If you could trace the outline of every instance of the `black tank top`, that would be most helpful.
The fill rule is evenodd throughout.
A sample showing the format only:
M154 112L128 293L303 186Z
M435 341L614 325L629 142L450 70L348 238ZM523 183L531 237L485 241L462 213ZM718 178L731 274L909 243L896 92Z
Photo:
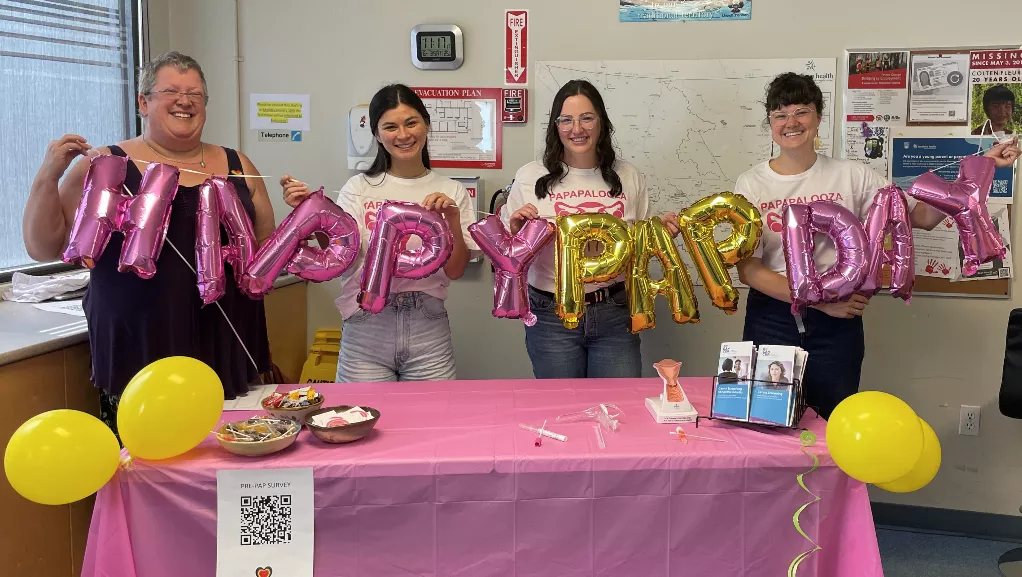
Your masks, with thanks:
M196 276L189 267L195 264L196 221L199 186L180 186L173 201L165 243L158 259L156 273L150 280L142 279L131 272L118 272L117 268L124 235L115 232L91 272L89 287L82 302L88 323L92 363L92 375L95 386L110 394L120 394L134 375L151 362L170 356L188 356L202 361L214 369L222 381L226 400L248 391L248 383L256 382L258 374L268 370L270 364L263 301L250 299L237 289L230 265L225 263L226 292L218 301L258 366L254 366L216 305L203 306L198 294ZM250 191L243 176L231 179L246 210L254 222L255 210ZM129 161L125 185L136 194L143 177L138 164ZM236 151L225 147L231 174L243 174L242 164ZM123 157L127 156L119 146L109 146L111 153ZM221 229L222 242L226 243L226 233Z

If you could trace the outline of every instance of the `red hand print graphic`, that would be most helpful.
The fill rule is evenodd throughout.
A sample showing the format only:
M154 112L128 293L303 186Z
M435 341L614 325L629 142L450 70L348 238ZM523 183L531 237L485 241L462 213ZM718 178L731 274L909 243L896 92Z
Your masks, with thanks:
M948 276L952 269L946 264L939 261L935 259L928 259L925 269L926 273L938 273L943 275Z
M618 218L623 218L625 209L623 201L618 201L610 205L605 205L599 202L592 201L590 202L584 202L574 205L562 202L555 202L554 207L556 215L575 214L598 213L611 214Z

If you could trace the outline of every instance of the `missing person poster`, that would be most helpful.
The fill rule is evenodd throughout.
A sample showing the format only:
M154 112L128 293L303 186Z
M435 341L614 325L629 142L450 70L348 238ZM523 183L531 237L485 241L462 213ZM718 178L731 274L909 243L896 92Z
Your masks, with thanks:
M1022 119L1022 49L996 50L974 51L970 53L970 128L973 135L991 135L1000 139L1016 134Z

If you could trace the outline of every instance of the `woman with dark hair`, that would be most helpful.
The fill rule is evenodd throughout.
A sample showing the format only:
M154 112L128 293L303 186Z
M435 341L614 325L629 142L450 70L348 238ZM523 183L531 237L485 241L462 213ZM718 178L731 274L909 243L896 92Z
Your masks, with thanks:
M777 77L767 87L765 111L773 140L780 150L780 155L752 168L737 178L734 192L743 195L761 210L765 224L761 241L754 255L737 264L740 280L750 286L743 340L764 344L801 346L810 353L803 379L808 403L826 419L843 399L857 392L865 350L862 315L870 299L856 294L846 301L815 305L801 317L802 332L790 310L791 299L782 244L780 215L785 206L827 192L830 200L844 206L864 221L877 190L888 185L888 181L862 163L817 154L815 147L823 112L823 95L812 76L785 72ZM914 227L930 230L944 219L944 214L909 197L910 218ZM836 260L834 243L822 236L815 245L814 261L821 272L830 268ZM986 155L994 158L998 166L1009 166L1018 156L1018 148L1006 144L993 147Z
M773 361L768 366L767 373L764 380L771 383L784 383L786 384L790 382L787 377L785 369L782 363L778 361Z
M445 304L450 281L461 277L476 245L466 230L476 216L469 196L463 184L430 171L427 141L431 118L422 100L408 86L393 84L380 89L371 100L369 113L371 130L379 144L376 158L367 172L353 177L343 186L337 203L360 224L362 241L359 258L341 277L341 295L335 301L344 320L336 378L338 382L449 380L456 378L453 345ZM381 313L373 314L359 308L357 299L364 258L379 207L386 201L415 202L442 215L449 224L454 238L454 251L441 271L422 279L393 278L387 306ZM285 201L293 208L310 194L306 185L285 175L282 180ZM421 240L411 236L406 247L413 250L421 246Z
M515 235L527 220L573 214L596 213L611 214L629 223L647 218L649 202L643 177L632 164L617 158L612 142L613 127L597 89L586 80L573 80L563 85L554 98L547 127L545 149L542 162L532 162L517 171L502 216ZM528 273L530 306L537 319L536 325L525 327L526 345L536 378L637 377L641 375L640 337L628 330L630 318L623 278L586 285L586 308L584 318L576 329L566 329L555 311L555 247L551 243L538 255ZM586 246L586 254L599 255L600 246Z

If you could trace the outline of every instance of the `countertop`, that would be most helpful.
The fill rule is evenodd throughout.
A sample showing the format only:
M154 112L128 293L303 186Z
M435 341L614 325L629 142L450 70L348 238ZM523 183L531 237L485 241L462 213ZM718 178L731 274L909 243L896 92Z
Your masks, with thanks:
M88 341L86 318L60 313L44 311L34 307L32 303L22 303L0 300L0 366L12 363ZM274 288L280 288L305 281L295 276L290 274L279 277L274 283Z

